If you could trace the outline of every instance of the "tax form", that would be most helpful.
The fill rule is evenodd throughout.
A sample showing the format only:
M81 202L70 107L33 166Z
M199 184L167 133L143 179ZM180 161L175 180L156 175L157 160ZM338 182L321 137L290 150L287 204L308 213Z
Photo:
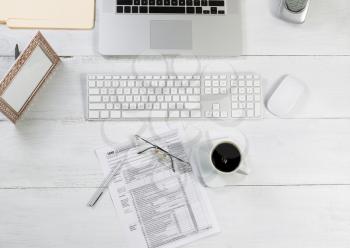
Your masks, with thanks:
M136 154L141 150L147 148L148 144L137 145L129 143L116 147L107 147L96 150L96 154L102 165L106 175L118 165L123 165L109 186L109 191L120 220L120 224L125 227L126 235L131 247L150 248L162 247L167 248L176 247L219 232L218 224L212 210L203 186L197 180L190 164L174 160L175 173L172 169L167 160L160 159L150 151L140 154ZM175 156L188 161L183 144L178 135L177 131L172 131L147 139Z

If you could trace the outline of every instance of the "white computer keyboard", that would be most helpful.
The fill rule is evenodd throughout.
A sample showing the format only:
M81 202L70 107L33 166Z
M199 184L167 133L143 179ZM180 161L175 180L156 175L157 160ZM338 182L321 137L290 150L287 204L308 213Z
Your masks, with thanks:
M200 118L209 119L215 118L220 119L234 119L238 118L255 119L262 117L262 89L260 79L258 75L251 73L243 73L229 74L219 73L221 74L201 75L95 75L87 75L88 99L88 120L118 120L163 119L167 118L174 119L196 119Z

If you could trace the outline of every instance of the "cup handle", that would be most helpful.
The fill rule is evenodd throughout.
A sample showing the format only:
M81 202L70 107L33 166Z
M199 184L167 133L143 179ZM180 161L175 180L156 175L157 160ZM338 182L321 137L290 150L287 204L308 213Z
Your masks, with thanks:
M236 172L243 175L248 175L249 173L249 169L244 169L246 170L240 169L239 168Z

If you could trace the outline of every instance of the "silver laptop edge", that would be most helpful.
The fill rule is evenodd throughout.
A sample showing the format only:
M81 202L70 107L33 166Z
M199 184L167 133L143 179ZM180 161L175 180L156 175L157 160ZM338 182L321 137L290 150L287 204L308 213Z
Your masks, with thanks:
M241 16L241 11L240 0L225 0L225 14L221 15L187 14L120 14L116 13L116 0L105 0L99 1L98 12L98 50L103 55L187 55L222 56L239 56L242 51Z

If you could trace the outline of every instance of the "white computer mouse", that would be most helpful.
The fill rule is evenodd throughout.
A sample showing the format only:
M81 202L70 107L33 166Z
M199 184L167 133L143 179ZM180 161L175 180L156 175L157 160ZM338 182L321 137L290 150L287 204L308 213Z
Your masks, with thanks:
M287 75L281 82L271 95L267 102L267 107L270 112L275 115L281 117L285 117L289 116L295 112L295 110L299 109L300 105L304 103L307 95L307 88L305 83L300 80L289 75Z

